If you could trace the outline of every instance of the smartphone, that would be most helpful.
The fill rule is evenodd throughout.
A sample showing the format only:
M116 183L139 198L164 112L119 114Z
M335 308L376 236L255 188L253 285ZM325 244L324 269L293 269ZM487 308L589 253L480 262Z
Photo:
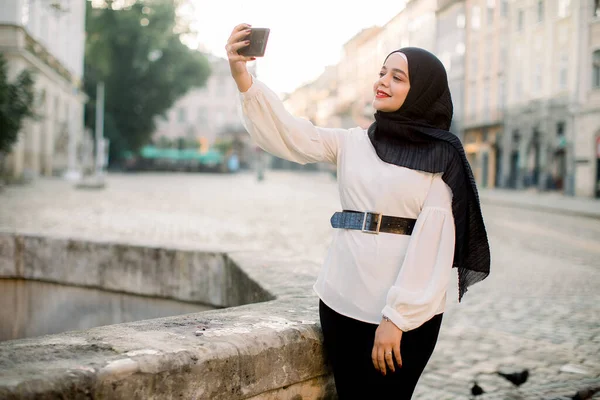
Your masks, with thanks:
M249 35L245 40L250 40L250 44L237 51L241 55L251 57L263 57L265 53L266 48L270 30L269 28L251 28L251 31Z

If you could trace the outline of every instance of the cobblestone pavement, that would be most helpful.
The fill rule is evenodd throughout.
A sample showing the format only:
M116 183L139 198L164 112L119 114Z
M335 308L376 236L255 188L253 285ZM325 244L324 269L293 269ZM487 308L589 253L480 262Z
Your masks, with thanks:
M488 279L472 287L459 305L456 300L456 278L449 289L449 302L437 348L417 389L414 399L470 399L470 387L475 379L486 392L478 399L568 399L581 389L600 386L600 220L483 203L483 208L492 248L492 273ZM330 240L329 217L340 208L336 183L330 175L323 173L268 172L264 181L258 182L250 172L234 175L168 174L110 175L106 190L75 190L72 185L60 180L41 180L32 185L7 187L0 195L0 229L13 231L154 245L202 248L214 250L265 250L280 256L322 262ZM498 370L517 371L526 368L531 372L528 381L517 389L494 372Z

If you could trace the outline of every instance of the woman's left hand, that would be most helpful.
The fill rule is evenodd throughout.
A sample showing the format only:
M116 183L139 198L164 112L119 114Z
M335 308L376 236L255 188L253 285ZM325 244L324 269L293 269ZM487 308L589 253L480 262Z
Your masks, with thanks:
M395 324L388 320L383 319L376 330L374 344L372 352L372 361L375 368L385 376L387 372L386 364L392 372L395 372L394 359L396 360L398 367L402 367L402 360L400 352L401 345L400 347L403 332Z

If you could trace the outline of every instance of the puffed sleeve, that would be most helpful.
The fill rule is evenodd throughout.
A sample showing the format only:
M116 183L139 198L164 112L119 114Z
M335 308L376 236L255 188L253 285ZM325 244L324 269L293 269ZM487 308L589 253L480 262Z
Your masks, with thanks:
M386 304L382 312L386 316L403 331L409 331L418 327L433 317L440 306L446 300L446 292L452 268L455 240L455 229L451 203L452 199L452 192L442 179L441 174L437 174L434 178L422 210L417 219L401 269L395 283L388 292Z
M276 94L268 88L265 84L253 77L253 82L250 88L245 92L240 93L240 108L244 126L257 145L267 152L280 158L301 164L325 162L337 165L337 155L348 130L344 129L315 127L309 120L291 115Z

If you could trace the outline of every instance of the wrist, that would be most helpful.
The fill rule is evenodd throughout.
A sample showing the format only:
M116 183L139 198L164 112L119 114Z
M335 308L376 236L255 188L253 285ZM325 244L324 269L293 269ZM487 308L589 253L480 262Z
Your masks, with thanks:
M233 74L232 75L240 92L245 92L251 87L252 83L252 78L250 74L247 70L244 70L244 71Z
M388 323L400 330L402 331L391 319L384 314L382 314L382 323Z

